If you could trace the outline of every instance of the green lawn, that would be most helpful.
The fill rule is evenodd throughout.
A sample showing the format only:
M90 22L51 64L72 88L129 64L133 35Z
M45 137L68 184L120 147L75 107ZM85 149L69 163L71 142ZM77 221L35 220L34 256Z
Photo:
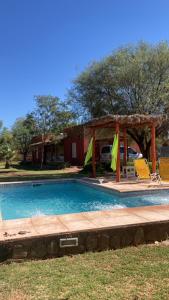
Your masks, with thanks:
M74 177L79 176L80 169L76 171L75 172L73 168L67 168L59 170L49 168L45 168L41 171L39 167L31 165L21 165L17 163L13 164L11 168L9 169L5 169L4 167L4 163L0 163L0 182L4 182L4 181L8 182L15 181L34 180L49 179L55 179L69 177Z
M21 300L33 299L40 300L46 299L55 300L111 300L115 299L123 300L160 299L169 299L169 248L165 246L157 246L143 246L127 248L113 251L108 251L97 253L86 253L82 255L39 261L34 261L19 263L13 263L9 265L1 265L0 270L0 299Z

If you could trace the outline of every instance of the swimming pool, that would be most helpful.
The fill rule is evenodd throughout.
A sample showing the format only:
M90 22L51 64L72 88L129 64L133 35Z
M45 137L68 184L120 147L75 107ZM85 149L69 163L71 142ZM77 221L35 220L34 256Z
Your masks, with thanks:
M6 187L0 187L0 207L2 219L6 220L10 219L27 218L35 216L46 215L74 213L90 211L105 210L119 208L132 207L147 206L165 204L169 204L169 191L160 191L160 193L144 195L133 195L121 196L118 194L95 188L89 186L78 182L58 182L60 183L44 184L35 184Z

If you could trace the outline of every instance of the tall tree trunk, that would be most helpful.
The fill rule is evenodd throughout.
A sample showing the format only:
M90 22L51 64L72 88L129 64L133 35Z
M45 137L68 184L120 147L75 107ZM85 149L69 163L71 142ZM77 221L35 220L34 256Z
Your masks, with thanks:
M151 141L147 142L146 144L144 144L141 142L139 143L138 141L138 145L142 154L144 155L142 156L148 160L150 160L150 149Z
M148 135L148 132L144 131L140 131L140 132L136 129L137 130L133 129L132 130L128 130L127 132L130 136L138 145L142 154L143 154L143 157L149 160L150 160L150 151L151 143L151 139Z
M10 164L8 159L6 159L5 165L5 169L9 169L10 168Z
M40 169L44 168L43 167L44 159L44 152L45 142L45 138L43 134L42 136L42 147L41 158L41 162Z
M42 145L41 158L41 163L40 168L42 169L43 168L44 156L44 142Z
M26 162L27 160L27 154L29 153L25 152L23 154L23 161Z

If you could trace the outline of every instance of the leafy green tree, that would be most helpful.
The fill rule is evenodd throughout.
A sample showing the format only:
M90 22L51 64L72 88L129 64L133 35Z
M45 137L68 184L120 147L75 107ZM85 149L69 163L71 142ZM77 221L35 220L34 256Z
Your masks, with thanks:
M67 103L63 102L62 103L58 97L50 96L51 95L47 96L37 96L35 97L36 107L35 115L38 132L41 135L42 143L41 168L42 168L44 160L44 150L46 141L46 137L50 134L57 134L61 132L64 128L72 123L75 117L75 114L70 111L69 106Z
M27 156L29 152L33 136L36 134L36 122L33 116L33 114L26 114L28 115L24 118L18 118L13 126L12 131L14 138L14 142L16 149L19 153L23 155L23 160L25 161L27 160Z
M153 46L142 42L135 46L124 47L114 52L109 56L99 62L94 63L77 77L69 93L69 97L73 102L80 114L88 118L93 118L102 116L108 114L158 114L164 114L169 115L169 47L167 43L163 43ZM151 143L151 137L149 128L143 129L129 129L128 134L136 141L145 157L149 157L149 151ZM168 121L157 128L157 137L161 134L166 134L169 128Z
M14 148L13 140L13 136L11 132L8 129L4 128L3 128L0 134L0 160L5 160L5 168L9 168L10 166L10 161L13 157L15 153Z

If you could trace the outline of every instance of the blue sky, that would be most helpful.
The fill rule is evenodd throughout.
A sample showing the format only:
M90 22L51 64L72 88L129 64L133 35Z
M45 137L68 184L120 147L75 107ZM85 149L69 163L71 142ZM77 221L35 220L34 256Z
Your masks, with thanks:
M71 85L72 80L89 64L94 60L98 60L107 55L120 46L130 43L134 43L143 40L154 44L162 40L169 41L169 0L0 0L0 119L4 121L4 126L11 126L17 117L21 117L34 109L34 95L41 95L49 94L58 96L62 99L65 98L67 90Z

